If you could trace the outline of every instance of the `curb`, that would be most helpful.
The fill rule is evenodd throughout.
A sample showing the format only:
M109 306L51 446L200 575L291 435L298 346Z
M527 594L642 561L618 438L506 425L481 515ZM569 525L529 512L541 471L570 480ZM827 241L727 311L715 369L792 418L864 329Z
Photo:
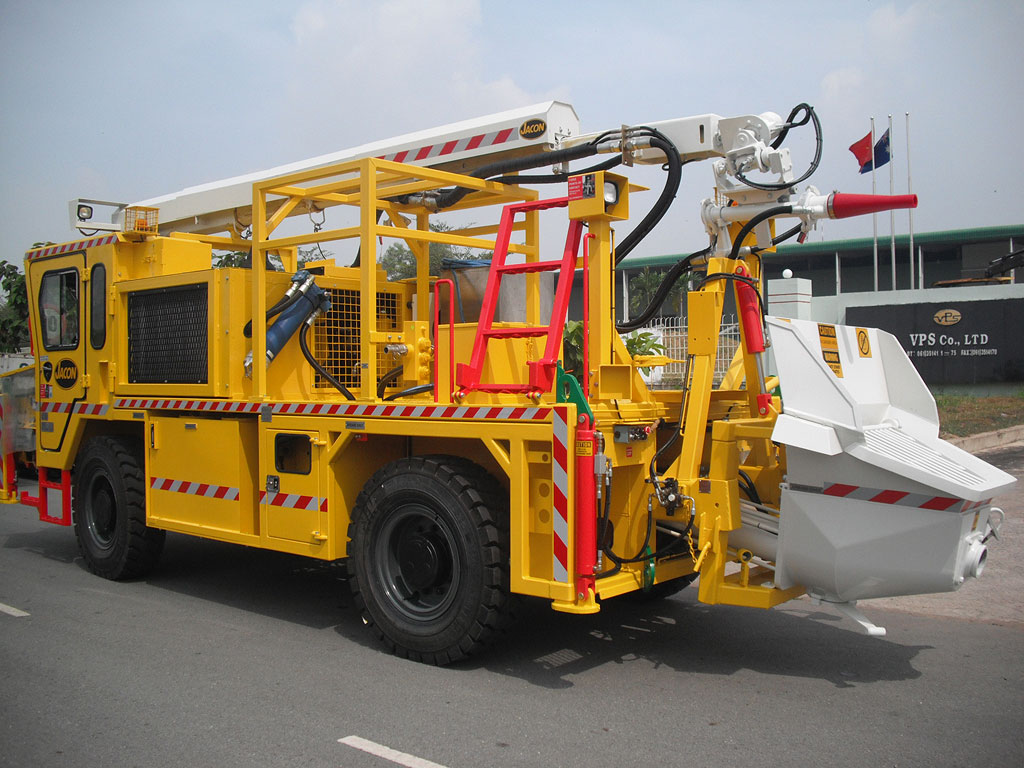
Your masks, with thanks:
M1017 425L1011 427L965 437L952 438L947 441L966 451L971 452L997 447L1024 440L1024 425Z

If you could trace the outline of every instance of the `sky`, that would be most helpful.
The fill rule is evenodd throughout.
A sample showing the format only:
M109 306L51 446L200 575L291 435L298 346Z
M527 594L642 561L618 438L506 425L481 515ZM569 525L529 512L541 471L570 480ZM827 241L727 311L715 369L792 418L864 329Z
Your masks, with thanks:
M573 105L586 132L707 113L729 116L773 111L784 116L800 101L814 105L823 125L824 151L820 168L808 182L823 191L871 192L871 174L861 175L848 146L868 132L872 115L879 135L892 115L895 192L908 190L905 113L909 112L913 191L921 198L913 219L915 232L1024 223L1024 154L1017 145L1024 122L1024 4L1016 0L889 2L727 2L419 0L194 1L0 0L0 201L6 214L0 258L19 264L33 242L77 239L68 222L68 200L80 197L130 202L411 132L556 98ZM688 165L672 211L633 254L647 256L695 251L708 243L699 218L700 201L713 193L710 163ZM872 236L871 217L819 223L814 240ZM790 133L795 167L800 174L813 153L813 133L807 128ZM878 192L889 192L888 166L878 170ZM896 215L896 232L907 232L910 218L903 211ZM889 236L889 216L879 217L879 235ZM644 210L657 191L630 202Z

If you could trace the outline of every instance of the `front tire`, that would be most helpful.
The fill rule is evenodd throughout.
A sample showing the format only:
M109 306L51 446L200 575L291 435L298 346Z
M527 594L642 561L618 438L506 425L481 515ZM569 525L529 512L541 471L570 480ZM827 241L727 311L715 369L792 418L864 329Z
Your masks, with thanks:
M504 626L509 614L509 589L507 511L495 480L480 467L460 458L442 456L409 458L394 462L375 474L358 497L350 526L350 587L364 619L395 654L419 661L441 665L467 657L490 641Z
M83 449L76 464L73 509L74 526L80 550L88 569L100 576L114 580L142 577L155 567L164 544L166 532L146 526L145 505L145 483L140 447L137 442L103 436L90 440Z

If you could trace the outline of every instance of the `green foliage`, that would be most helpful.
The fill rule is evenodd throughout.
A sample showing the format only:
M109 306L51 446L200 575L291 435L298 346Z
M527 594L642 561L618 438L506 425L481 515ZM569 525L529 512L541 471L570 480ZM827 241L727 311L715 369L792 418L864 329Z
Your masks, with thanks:
M651 332L643 331L637 331L623 338L625 346L631 357L646 355L650 355L663 353L665 349L664 345L658 341L657 336ZM650 367L641 367L642 372L645 374L650 374Z
M0 352L7 353L15 352L28 345L28 321L29 307L24 274L19 271L18 267L5 261L0 261L0 290L3 294L4 304L0 309ZM37 243L32 247L42 247L47 243Z
M629 307L632 315L637 315L649 306L662 282L666 271L662 270L652 271L649 267L645 267L629 280ZM678 313L681 308L681 302L689 286L688 276L684 276L678 280L668 295L665 305Z
M582 321L567 321L563 335L563 368L567 374L574 376L582 385L582 365L583 325Z
M583 323L579 321L567 321L563 335L563 367L566 373L574 376L582 385L583 363L582 351L583 345ZM649 355L663 353L665 348L655 334L645 331L637 331L622 338L630 356ZM643 374L649 374L650 367L642 367Z
M391 282L416 277L416 260L412 252L404 242L398 241L389 245L380 258L380 263L387 273ZM493 252L482 252L443 243L429 243L429 274L436 276L440 274L442 260L490 259ZM450 232L456 228L443 222L432 222L429 229L434 232Z
M232 251L215 254L212 263L213 268L248 267L250 260L250 251ZM314 246L309 248L298 248L297 257L298 269L302 269L306 262L328 259L334 254L330 251ZM269 268L278 271L283 271L283 263L278 255L271 255L269 261Z

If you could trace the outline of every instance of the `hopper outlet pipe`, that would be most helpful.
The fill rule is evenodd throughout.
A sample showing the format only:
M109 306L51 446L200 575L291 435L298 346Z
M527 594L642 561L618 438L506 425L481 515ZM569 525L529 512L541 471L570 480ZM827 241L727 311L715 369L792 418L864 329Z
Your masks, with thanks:
M966 538L966 546L962 568L959 579L961 583L967 579L980 577L985 567L987 559L987 547L983 542L983 537L981 533L973 533Z

